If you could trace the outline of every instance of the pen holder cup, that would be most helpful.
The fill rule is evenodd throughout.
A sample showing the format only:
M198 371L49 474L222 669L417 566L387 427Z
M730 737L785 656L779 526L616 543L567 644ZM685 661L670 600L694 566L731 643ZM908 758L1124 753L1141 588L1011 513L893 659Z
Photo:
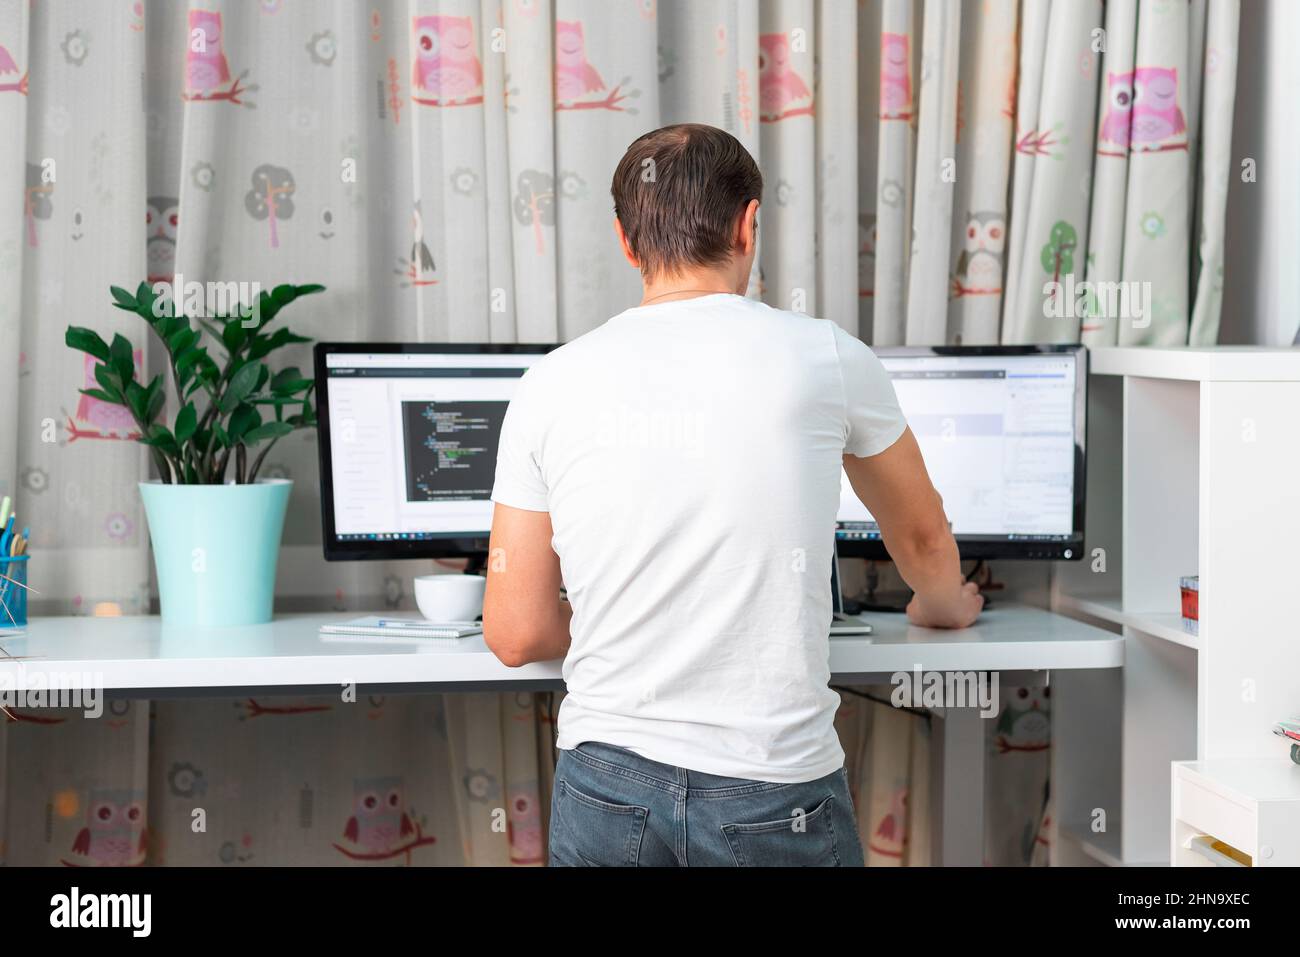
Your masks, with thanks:
M27 606L28 562L30 556L0 557L0 586L0 633L5 629L24 628L27 624Z

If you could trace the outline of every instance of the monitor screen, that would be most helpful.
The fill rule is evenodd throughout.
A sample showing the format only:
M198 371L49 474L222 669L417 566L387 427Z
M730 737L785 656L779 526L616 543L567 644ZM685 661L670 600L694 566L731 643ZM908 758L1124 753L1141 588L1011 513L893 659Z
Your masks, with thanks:
M1078 559L1082 554L1086 352L1078 346L1015 347L885 348L874 350L891 377L904 414L915 436L964 558ZM840 554L886 559L878 526L842 475L841 501L835 535Z
M486 552L498 439L506 408L524 371L553 346L318 344L316 351L326 558L331 559L437 557Z

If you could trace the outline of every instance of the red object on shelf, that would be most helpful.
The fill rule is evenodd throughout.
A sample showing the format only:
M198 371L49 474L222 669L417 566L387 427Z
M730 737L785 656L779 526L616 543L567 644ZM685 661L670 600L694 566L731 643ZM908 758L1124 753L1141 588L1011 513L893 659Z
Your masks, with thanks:
M1181 613L1184 620L1198 621L1199 579L1198 575L1180 579L1181 603Z

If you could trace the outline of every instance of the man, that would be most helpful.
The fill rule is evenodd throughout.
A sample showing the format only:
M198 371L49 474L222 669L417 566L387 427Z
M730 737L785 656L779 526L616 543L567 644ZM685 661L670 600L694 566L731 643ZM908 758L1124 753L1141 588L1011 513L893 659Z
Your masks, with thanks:
M523 376L500 437L484 624L488 646L507 666L562 657L568 693L562 704L550 829L552 865L861 865L862 854L834 721L839 696L828 688L829 579L842 467L878 522L889 552L915 595L907 613L918 626L963 627L975 621L983 600L960 574L957 547L886 373L869 348L831 322L775 309L744 297L755 254L761 173L742 145L726 132L706 126L681 124L645 134L631 145L614 173L615 233L627 259L644 277L642 303L547 356Z

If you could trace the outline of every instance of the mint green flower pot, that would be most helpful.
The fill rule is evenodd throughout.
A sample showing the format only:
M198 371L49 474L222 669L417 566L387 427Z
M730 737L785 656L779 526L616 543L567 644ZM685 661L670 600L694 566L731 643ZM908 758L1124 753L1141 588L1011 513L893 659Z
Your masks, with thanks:
M163 623L167 625L194 626L224 626L262 624L271 621L280 540L292 481L277 478L248 485L173 485L156 482L139 483L152 541Z

